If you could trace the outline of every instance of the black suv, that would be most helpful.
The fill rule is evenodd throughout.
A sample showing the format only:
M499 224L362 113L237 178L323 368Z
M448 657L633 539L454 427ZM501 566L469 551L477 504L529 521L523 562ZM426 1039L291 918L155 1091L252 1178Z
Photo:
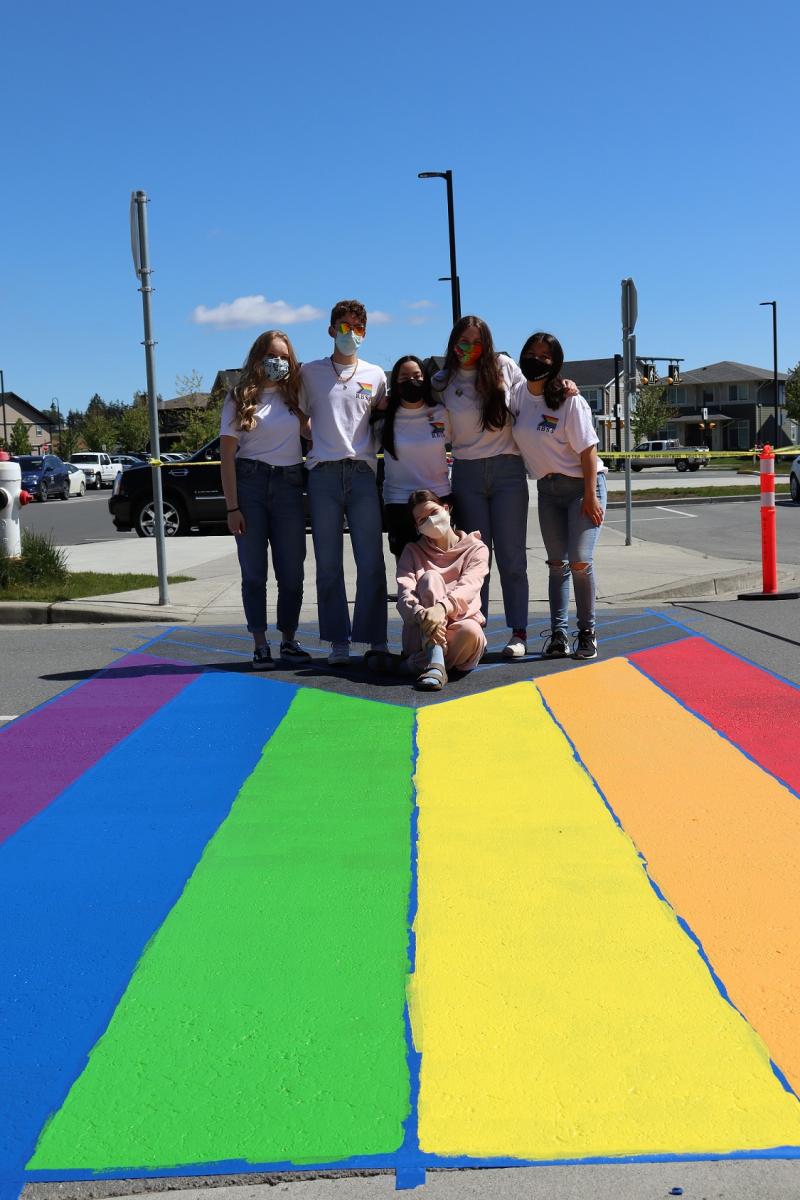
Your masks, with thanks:
M192 528L207 526L226 526L226 505L221 481L220 442L218 437L183 462L168 463L160 468L161 473L165 534L169 536L186 535ZM152 469L149 465L128 467L117 475L108 504L116 529L123 532L133 530L141 537L155 536L155 512L153 500Z
M55 495L64 500L68 500L70 493L70 482L69 473L63 461L56 455L47 454L43 455L20 455L15 458L21 469L21 487L35 496L36 500L42 502Z

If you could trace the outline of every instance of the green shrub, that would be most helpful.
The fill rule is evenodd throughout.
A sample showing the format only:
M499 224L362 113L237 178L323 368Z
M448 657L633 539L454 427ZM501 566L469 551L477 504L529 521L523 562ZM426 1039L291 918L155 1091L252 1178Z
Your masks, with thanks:
M0 587L7 588L16 583L30 583L45 582L62 583L66 580L68 573L66 553L63 549L54 545L50 535L23 530L21 537L21 557L17 559L8 558L4 552L0 552Z

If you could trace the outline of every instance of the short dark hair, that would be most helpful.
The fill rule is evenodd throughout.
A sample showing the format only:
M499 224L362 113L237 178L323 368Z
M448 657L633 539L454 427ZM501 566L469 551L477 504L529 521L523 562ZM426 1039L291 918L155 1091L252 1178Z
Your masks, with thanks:
M334 326L341 317L348 312L354 314L365 326L367 322L367 311L364 305L358 300L341 300L335 303L331 311L330 321L330 325Z
M439 496L429 489L418 489L410 494L407 501L408 509L412 512L415 507L424 503L433 503L442 506L450 507Z

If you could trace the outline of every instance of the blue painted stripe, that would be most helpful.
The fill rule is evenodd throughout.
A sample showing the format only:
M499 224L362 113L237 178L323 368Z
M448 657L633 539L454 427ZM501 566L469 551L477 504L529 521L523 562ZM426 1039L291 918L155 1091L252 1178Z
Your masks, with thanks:
M175 904L206 845L228 813L240 787L256 765L264 745L283 718L297 691L292 685L219 672L201 675L72 785L0 848L0 965L0 1010L5 1018L0 1043L0 1178L20 1177L46 1119L61 1106L70 1087L85 1066L89 1052L104 1031L146 945Z

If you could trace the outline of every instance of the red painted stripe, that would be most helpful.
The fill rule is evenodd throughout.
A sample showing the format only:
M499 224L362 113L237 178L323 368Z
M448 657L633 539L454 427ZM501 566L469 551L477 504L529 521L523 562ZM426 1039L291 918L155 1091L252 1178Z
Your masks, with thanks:
M662 647L631 653L628 660L722 733L760 765L800 794L800 757L797 742L800 725L800 690L727 652L699 637L691 637ZM675 753L680 754L680 747L676 746Z
M157 657L137 653L125 656L86 682L0 730L0 843L50 803L92 765L197 677L195 669Z
M775 482L776 478L774 474L769 475L761 475L761 492L775 492Z

